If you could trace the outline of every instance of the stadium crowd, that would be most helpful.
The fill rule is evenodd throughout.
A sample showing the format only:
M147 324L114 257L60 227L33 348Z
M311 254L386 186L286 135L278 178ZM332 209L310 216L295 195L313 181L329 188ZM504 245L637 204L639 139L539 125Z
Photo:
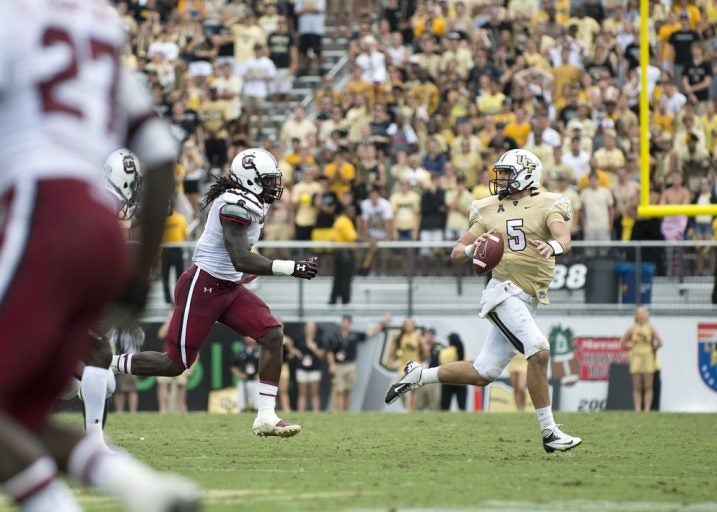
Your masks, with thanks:
M504 150L520 147L534 152L544 164L544 188L566 194L573 205L572 237L589 241L714 239L713 217L640 219L636 213L640 187L639 114L640 79L639 2L635 0L424 0L346 1L137 0L116 2L130 36L123 62L147 78L161 114L168 118L183 148L177 171L178 209L190 223L201 224L199 198L236 152L255 144L270 150L280 163L287 189L265 226L265 240L330 240L335 219L341 211L355 221L359 240L451 240L466 228L470 201L488 195L492 164ZM648 71L651 203L715 203L714 162L717 155L717 82L712 79L717 58L717 3L709 0L649 1L648 37L651 44ZM698 250L686 267L683 253L654 257L658 274L713 274L715 252ZM342 82L320 65L324 38L346 43L348 76ZM290 101L293 82L301 75L316 75L312 111ZM379 274L401 266L372 253L355 263ZM435 265L433 259L448 255L421 250L418 271L435 272L450 264Z

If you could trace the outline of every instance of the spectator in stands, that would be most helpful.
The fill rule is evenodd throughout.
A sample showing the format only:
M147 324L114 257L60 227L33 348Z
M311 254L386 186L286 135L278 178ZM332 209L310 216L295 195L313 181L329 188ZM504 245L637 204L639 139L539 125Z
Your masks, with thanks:
M672 48L672 67L674 78L681 88L684 84L683 79L683 74L685 69L692 64L692 55L691 50L693 43L698 42L700 38L699 34L690 27L690 15L685 11L680 11L679 18L680 27L669 36L668 41Z
M252 9L248 7L244 7L238 19L237 23L232 24L231 29L234 40L234 57L236 62L241 70L245 63L250 60L257 57L257 47L263 47L266 43L266 37L267 35L261 27L257 25L255 14Z
M307 410L310 394L311 411L316 412L321 411L319 390L322 374L321 370L326 351L322 338L315 321L310 320L305 323L303 335L296 341L296 349L301 353L296 371L296 378L298 386L298 399L297 410L302 412Z
M607 175L610 186L614 185L617 180L617 170L625 166L625 157L623 151L617 146L616 141L617 134L612 128L604 131L603 141L604 145L593 153L593 164L595 168Z
M615 200L615 212L613 230L613 239L620 240L630 240L630 236L635 219L633 207L636 201L639 201L640 185L630 176L626 167L619 167L617 170L617 178L616 182L611 189ZM630 155L629 158L635 159L635 155Z
M576 184L589 174L591 169L590 164L591 157L589 153L581 148L581 137L577 136L571 136L570 141L569 150L561 153L560 165L571 170L571 174L570 181Z
M371 35L363 36L360 44L362 52L356 58L356 64L362 71L362 79L367 82L373 85L375 97L382 94L382 90L387 81L387 71L384 53L379 50L378 43L375 37Z
M714 236L713 225L713 216L709 215L697 215L690 220L690 227L688 233L691 239L696 240L713 240ZM713 248L707 247L696 247L696 275L712 275L715 263L715 252ZM717 196L710 180L705 177L700 180L699 189L694 195L693 204L704 205L717 204Z
M381 196L381 188L377 186L372 186L369 191L369 196L360 202L360 216L358 220L358 230L360 239L371 242L372 246L362 260L360 271L364 276L375 269L375 260L379 259L378 270L381 276L387 274L389 253L386 249L379 249L375 247L376 242L391 240L395 231L394 213L388 200Z
M588 176L588 186L581 191L580 198L583 205L581 223L583 230L584 241L611 241L611 232L614 216L614 199L610 189L599 184L597 172L593 171ZM605 256L609 253L607 248L602 247L597 249L586 249L586 256Z
M298 49L292 33L289 28L286 16L278 16L276 29L270 32L267 38L267 45L269 49L269 56L277 71L276 78L272 81L271 90L272 104L276 112L281 101L281 111L286 112L289 106L289 100L293 86L293 81L298 69Z
M267 48L262 44L255 44L254 49L254 57L245 59L241 64L239 72L244 81L243 96L243 102L248 119L256 115L256 123L255 140L259 140L264 128L264 112L265 102L270 93L270 87L277 74L276 66L267 55ZM254 128L253 122L250 128Z
M325 22L326 0L294 0L294 8L297 18L297 29L299 36L299 52L301 60L300 67L301 72L306 73L315 68L321 75L322 53L322 38L325 32Z
M292 206L295 213L294 220L294 234L296 240L311 240L311 234L316 222L317 210L313 198L322 191L321 184L317 182L318 174L318 168L314 165L309 164L302 171L302 177L300 181L294 185L291 192Z
M319 175L317 182L321 185L321 190L316 193L312 199L316 212L316 219L311 234L311 240L317 242L326 242L331 240L332 234L332 229L337 214L338 204L338 198L334 192L330 189L328 176L323 175ZM327 253L326 249L315 249L315 253ZM330 263L326 271L331 272L331 267Z
M675 171L669 177L670 180L667 187L662 193L659 200L659 204L666 204L683 205L690 204L692 196L689 190L683 186L683 177L682 173ZM680 241L684 240L686 231L688 218L684 215L663 216L661 227L661 231L666 241ZM667 262L668 266L667 271L669 276L683 276L683 249L670 247L667 250Z
M421 242L440 242L444 240L445 227L448 208L445 197L445 192L439 185L439 174L431 173L430 185L421 193L421 204L419 238ZM439 247L420 247L419 256L423 275L429 275L429 269L435 270L438 274L442 274L444 250Z
M470 190L478 183L478 179L484 165L480 152L476 151L471 151L471 142L467 139L461 139L459 148L457 152L452 152L450 160L457 174L462 175L466 178L466 184Z
M396 160L398 152L408 153L417 151L418 138L414 129L408 121L407 117L401 112L395 113L395 120L390 124L386 130L386 134L389 138L388 148L387 146L388 155Z
M687 186L692 193L699 191L701 180L705 178L711 179L714 175L713 160L708 152L700 143L699 137L696 133L690 132L685 136L685 146L678 149L677 158L678 166L686 180Z
M296 106L293 111L293 117L286 120L283 124L280 132L279 141L281 147L288 147L289 143L294 139L298 139L301 146L307 146L309 137L316 136L317 132L316 125L311 121L307 119L304 108L300 106Z
M438 140L432 137L428 140L426 153L423 157L421 163L422 167L429 172L434 173L440 176L444 174L447 158L444 152L442 152Z
M230 109L226 101L220 98L218 88L210 86L208 94L206 98L202 100L199 109L199 118L201 122L202 134L204 141L204 147L209 165L214 168L222 169L225 165L227 161L227 148L228 126L230 115Z
M170 273L173 268L175 282L184 270L184 248L164 246L161 252L161 270L164 299L167 304L173 304L173 289L170 290ZM187 242L188 237L188 224L185 217L175 210L174 205L174 201L172 201L169 206L162 242L163 244Z
M654 375L657 369L657 361L656 352L663 344L661 337L649 320L649 312L645 306L640 306L635 309L635 322L621 337L620 344L623 349L630 351L630 372L632 376L634 408L636 412L650 412L653 402L653 385Z
M331 162L327 164L324 169L323 173L329 180L331 190L335 193L337 197L343 197L345 193L352 191L357 175L356 166L347 160L348 148L344 146L340 146L337 151L333 154L333 158Z
M280 24L280 21L283 16L279 14L279 8L277 4L277 0L270 0L259 3L257 6L259 17L256 24L261 27L265 34L267 34L267 46L271 47L268 43L268 35L276 31ZM285 16L284 19L286 21Z
M473 197L467 186L467 181L464 175L458 174L456 177L456 187L452 189L446 190L445 196L446 206L447 207L445 240L457 240L468 228L468 218ZM465 265L454 265L454 270L458 273L462 274Z
M218 64L218 69L217 76L211 81L211 86L216 89L218 93L218 97L226 102L228 106L228 112L227 119L229 123L237 123L242 113L242 107L241 96L244 84L242 78L234 73L234 69L232 63L228 61L223 61Z
M333 254L333 281L328 304L336 304L340 299L342 304L347 304L351 302L352 282L356 270L355 249L343 247L334 249ZM352 243L358 241L358 233L356 229L356 212L351 193L346 193L336 206L336 215L331 229L330 240L339 243Z

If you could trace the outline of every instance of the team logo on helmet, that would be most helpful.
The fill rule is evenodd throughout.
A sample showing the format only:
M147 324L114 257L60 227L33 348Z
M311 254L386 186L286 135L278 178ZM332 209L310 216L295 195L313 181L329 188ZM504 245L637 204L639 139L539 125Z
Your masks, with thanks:
M242 166L246 169L251 169L256 171L257 169L254 159L255 159L255 155L253 154L247 154L242 157L242 163L241 161Z
M128 154L123 157L123 168L126 174L131 174L136 173L137 169L134 157Z

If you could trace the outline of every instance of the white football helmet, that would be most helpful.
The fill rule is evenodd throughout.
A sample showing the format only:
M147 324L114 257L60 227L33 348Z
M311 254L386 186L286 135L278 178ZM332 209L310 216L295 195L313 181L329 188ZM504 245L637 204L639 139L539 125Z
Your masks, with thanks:
M132 217L136 210L136 204L138 200L141 181L141 172L139 160L133 152L125 148L120 148L111 153L107 159L104 167L105 187L112 195L118 203L118 208L120 219L128 219Z
M277 161L271 153L261 148L253 148L242 151L233 159L230 171L240 183L241 187L257 196L262 202L270 204L281 198L283 191L282 174L278 167Z
M507 182L498 179L497 177L490 180L490 190L493 195L497 194L501 200L515 192L527 189L535 189L539 187L542 173L542 164L537 156L531 152L523 149L513 149L504 153L495 164L493 168L494 172L503 171L510 171L510 177Z

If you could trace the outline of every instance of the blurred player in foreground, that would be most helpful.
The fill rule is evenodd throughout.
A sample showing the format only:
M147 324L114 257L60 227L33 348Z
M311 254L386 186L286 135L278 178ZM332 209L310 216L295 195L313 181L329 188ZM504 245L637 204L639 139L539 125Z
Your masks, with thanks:
M571 243L570 231L565 222L571 218L571 204L564 196L539 190L542 167L540 160L529 151L517 149L505 152L494 166L496 177L491 183L492 196L473 202L469 219L469 229L456 243L451 254L452 262L472 260L476 242L492 231L499 231L506 242L506 250L501 261L493 270L492 277L482 295L480 316L492 323L482 350L474 363L459 361L427 369L412 361L406 364L403 379L390 386L385 398L386 403L392 403L408 391L429 384L467 384L484 387L497 378L518 351L528 359L527 386L539 420L544 448L547 452L570 450L581 443L581 438L566 435L553 420L548 383L549 343L538 327L534 317L539 303L548 304L547 291L554 272L554 257L569 251Z
M60 396L64 400L70 400L79 394L83 404L83 412L86 433L105 443L104 434L104 426L107 414L108 400L117 388L114 374L110 369L113 351L109 341L104 335L98 333L99 326L89 332L91 347L78 367L76 376L72 378ZM141 168L137 156L127 148L121 148L112 152L107 159L103 169L104 185L114 206L121 228L128 238L132 220L135 216L140 196Z
M89 346L88 333L111 300L116 302L114 319L134 319L145 303L150 269L160 243L167 203L172 189L176 145L166 125L156 117L149 94L121 69L118 58L124 42L124 30L114 11L105 2L94 0L0 2L0 17L5 25L0 34L0 233L0 465L1 488L26 512L72 512L81 510L67 485L57 476L60 471L122 500L130 512L192 511L198 507L198 492L191 481L158 473L126 454L110 452L98 439L50 419L51 408ZM134 150L146 165L143 233L133 265L111 204L105 198L100 169L109 153L126 144Z
M315 257L305 261L271 260L250 250L259 239L266 215L271 205L281 197L283 190L282 175L273 156L263 149L246 149L236 156L227 175L218 179L205 195L203 207L209 207L206 226L196 246L193 258L194 264L182 274L175 288L175 308L162 352L147 351L136 354L121 354L113 358L113 369L119 372L145 376L177 376L192 365L215 322L221 322L241 334L256 339L260 346L258 413L252 428L256 435L288 437L298 434L302 427L279 419L275 410L283 356L283 332L280 321L273 315L264 301L244 285L258 275L282 275L311 280L319 270Z

